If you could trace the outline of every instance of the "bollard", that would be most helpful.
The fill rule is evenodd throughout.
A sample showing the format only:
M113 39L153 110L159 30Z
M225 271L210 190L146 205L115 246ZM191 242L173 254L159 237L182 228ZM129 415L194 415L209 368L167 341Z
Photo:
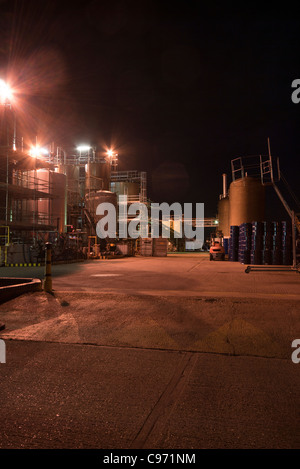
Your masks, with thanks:
M6 363L6 345L4 341L5 340L0 340L0 363Z
M44 291L48 292L52 292L52 284L51 265L51 252L52 244L48 242L47 242L45 246L46 246L45 261L45 272L44 287Z

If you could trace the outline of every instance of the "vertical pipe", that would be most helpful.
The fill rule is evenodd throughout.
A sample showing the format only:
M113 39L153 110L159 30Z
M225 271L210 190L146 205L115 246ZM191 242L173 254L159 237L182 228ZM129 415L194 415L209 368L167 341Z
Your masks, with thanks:
M227 195L227 176L224 172L223 174L223 197L224 199Z
M45 246L46 246L45 261L45 272L44 287L44 291L48 292L52 292L52 283L51 264L51 252L52 244L48 242L47 242Z
M270 145L270 140L268 136L268 149L269 159L270 175L272 184L274 182L273 175L272 159Z
M297 265L296 254L296 230L295 217L295 213L293 210L291 214L292 216L292 234L293 252L293 268L295 269Z
M17 148L16 145L16 139L17 139L16 135L17 129L16 114L14 110L13 111L14 128L13 139L13 149L15 152Z
M8 192L9 176L9 129L8 124L6 106L4 109L5 114L6 126L7 126L6 129L7 134L6 136L7 140L6 159L6 225L8 225L9 216L8 211L9 213L9 196Z

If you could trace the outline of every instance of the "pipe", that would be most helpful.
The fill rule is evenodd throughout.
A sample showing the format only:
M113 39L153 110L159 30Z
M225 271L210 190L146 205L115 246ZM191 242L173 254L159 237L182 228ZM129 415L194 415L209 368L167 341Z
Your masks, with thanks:
M227 176L224 172L223 175L223 198L227 197Z
M44 291L51 293L52 291L52 282L51 263L51 252L52 244L48 242L47 242L45 246L46 247L45 258L45 270L44 287Z

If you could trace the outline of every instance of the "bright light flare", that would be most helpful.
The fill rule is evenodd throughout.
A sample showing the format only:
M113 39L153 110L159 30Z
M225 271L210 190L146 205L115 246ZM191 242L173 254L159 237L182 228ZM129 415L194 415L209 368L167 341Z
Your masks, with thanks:
M77 150L80 152L86 152L90 150L92 148L88 145L79 145L78 147L77 145Z
M44 155L48 155L49 153L49 152L46 148L42 148L38 146L32 146L29 152L29 155L36 158L41 156Z
M107 151L107 155L109 158L116 157L119 155L112 150L110 149L108 150Z
M3 104L11 104L11 102L13 98L13 93L11 88L10 87L4 80L0 79L0 103Z

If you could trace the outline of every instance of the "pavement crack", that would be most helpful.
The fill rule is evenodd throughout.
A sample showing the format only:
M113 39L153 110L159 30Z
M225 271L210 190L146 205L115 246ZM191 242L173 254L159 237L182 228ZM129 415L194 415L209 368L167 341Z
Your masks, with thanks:
M226 343L232 348L232 352L231 355L236 355L234 344L232 343L229 337L230 330L229 330L227 335L226 336ZM229 329L231 328L231 324L230 323Z
M130 446L131 449L141 449L145 447L145 445L151 434L159 434L158 427L164 426L168 418L173 411L187 382L198 359L198 355L190 353L184 353L179 363L178 367L165 389L161 395L132 442Z
M232 352L231 355L236 355L235 347L233 342L232 342L230 338L230 334L232 330L233 325L236 315L236 307L234 303L232 303L231 306L231 319L229 323L228 330L226 336L226 343L232 348Z

